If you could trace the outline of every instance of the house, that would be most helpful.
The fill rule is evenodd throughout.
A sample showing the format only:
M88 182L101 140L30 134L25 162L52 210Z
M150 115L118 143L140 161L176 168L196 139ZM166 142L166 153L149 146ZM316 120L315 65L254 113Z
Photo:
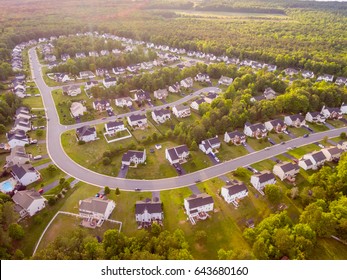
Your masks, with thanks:
M112 49L112 53L116 55L121 54L121 51L118 49Z
M300 114L294 114L296 115L285 116L284 121L284 123L288 126L300 127L305 125L306 124L305 117Z
M288 68L284 70L285 75L294 76L292 75L296 75L300 72L297 70L292 68Z
M205 193L204 193L196 195L194 194L189 197L184 199L184 205L186 213L190 219L191 218L197 217L201 219L206 219L208 215L207 214L208 212L213 211L214 207L214 202L212 196L209 195Z
M75 54L75 56L78 60L80 58L85 58L86 57L85 53L81 52L79 52Z
M89 57L99 57L99 53L96 51L89 51Z
M283 121L279 119L275 119L275 120L268 121L264 123L265 126L268 131L273 131L277 133L281 133L287 130L287 126Z
M232 144L237 145L243 144L246 143L246 137L244 133L238 131L234 131L232 132L225 132L224 137L224 141L227 143L231 142Z
M126 130L126 129L123 122L121 121L112 121L105 124L105 129L107 134L112 135L120 131Z
M80 77L80 79L92 79L96 77L94 73L90 71L83 71L79 73Z
M139 65L141 65L141 69L145 70L149 70L153 68L153 63L149 62L143 62Z
M231 181L227 181L226 186L221 187L221 195L227 203L233 203L237 208L238 204L238 200L239 200L247 196L248 196L248 190L245 184L242 182L235 180Z
M62 88L63 92L64 93L68 95L69 96L76 96L80 94L81 94L81 90L80 86L76 85L71 85L69 86L65 86Z
M324 123L326 120L324 116L325 115L323 115L319 112L308 112L305 117L305 119L307 122L316 123Z
M132 101L130 97L121 97L123 98L119 98L115 99L115 105L119 107L131 107L132 105Z
M222 76L222 78L221 76L218 82L218 85L230 86L232 84L233 80L233 78L229 78L229 77Z
M180 92L180 85L178 82L170 86L169 87L168 91L172 93L176 93Z
M6 163L4 167L8 168L13 166L14 165L22 165L26 163L29 163L32 157L31 154L26 154L25 148L22 146L16 146L11 149L11 152L9 156L6 156Z
M253 174L251 177L251 183L255 189L256 189L261 193L263 194L263 191L266 185L270 184L274 184L276 183L276 179L274 175L274 174L269 171L264 171L258 174Z
M112 68L112 72L116 75L120 75L125 73L126 69L125 71L125 68L121 67L114 67L116 68Z
M275 99L277 94L276 93L272 88L269 87L265 89L263 95L266 98L264 99L271 100Z
M341 113L343 114L347 114L347 104L343 103L342 104L340 108Z
M309 159L300 159L298 163L299 166L305 170L308 170L313 169L314 166L313 162Z
M136 166L139 164L144 163L145 163L146 159L146 150L142 151L141 151L130 150L123 154L122 161L122 165L130 166L132 164Z
M136 100L136 101L141 103L147 100L147 101L151 101L151 98L149 92L143 91L145 90L140 89L140 90L131 91L136 93L134 95L134 100Z
M82 200L79 201L79 214L81 217L86 218L89 220L95 219L98 220L98 225L100 226L104 220L107 220L110 216L116 205L114 201L113 200L105 199L97 197L93 197Z
M346 151L347 149L347 141L339 141L337 145L337 148L342 149L340 150Z
M32 189L30 190L17 191L13 196L12 199L15 204L15 210L19 213L21 218L23 218L27 216L31 216L30 217L34 215L41 210L46 207L46 199L40 195L41 194L36 191Z
M38 181L41 177L39 172L30 164L19 165L15 164L16 165L13 165L11 170L11 174L15 180L16 179L19 182L24 186L26 186L34 182Z
M255 124L251 124L247 122L246 121L244 128L244 134L247 136L259 139L262 138L266 137L268 132L264 125L260 123Z
M111 53L107 50L101 50L100 53L101 56L106 56L110 54Z
M103 79L103 83L104 87L108 88L112 86L116 86L117 82L117 79L112 77L107 77Z
M16 146L22 146L22 147L29 143L29 140L24 130L20 130L16 129L18 130L13 130L9 132L6 134L9 146L12 148L13 148Z
M333 77L333 75L325 74L324 75L318 76L317 81L318 82L320 81L333 82L334 75Z
M171 114L170 110L164 109L161 109L157 110L153 110L151 114L154 121L159 124L162 123L166 122L167 120L171 119Z
M56 61L56 56L52 54L47 54L44 56L44 60L49 62L53 62Z
M295 178L296 174L298 174L300 169L298 165L291 162L283 162L285 163L276 164L273 168L273 173L280 178L281 182L282 181L288 178L290 179Z
M217 93L211 92L209 92L204 98L204 99L206 103L211 104L213 100L217 98L218 97Z
M166 98L168 95L168 90L166 89L160 89L155 91L154 92L154 96L155 98L160 100L165 99L166 99Z
M190 88L194 87L193 86L193 82L194 82L192 78L190 77L189 77L185 79L180 81L180 86L187 89Z
M108 75L108 70L104 68L97 68L96 71L96 75L100 77L104 77Z
M15 118L18 119L16 118L21 118L30 120L32 116L31 116L29 108L23 106L19 107L16 111Z
M65 53L63 54L61 54L61 59L64 63L65 62L69 59L70 59L70 55Z
M340 109L341 108L332 108L323 106L322 111L321 109L321 113L325 118L326 119L341 119L342 117L342 113Z
M196 100L191 103L190 107L195 110L199 110L199 106L204 103L205 103L205 100L202 98L200 98Z
M87 109L82 103L78 102L72 102L71 106L70 107L70 111L73 117L76 118L74 117L82 116L87 110Z
M63 73L57 73L55 74L54 75L54 80L57 82L67 82L71 80L68 75L69 74Z
M85 84L85 90L88 90L92 88L93 87L98 86L98 81L87 81Z
M133 128L146 128L148 125L146 115L132 115L127 117L128 124Z
M142 223L150 223L153 221L161 221L165 218L164 217L162 202L157 198L152 200L150 199L146 199L142 201L137 201L135 204L135 218L137 222Z
M253 103L258 102L262 100L265 100L265 97L262 95L258 96L252 96L250 99L251 102Z
M299 166L303 168L305 170L311 169L315 170L322 166L327 160L326 156L325 155L322 151L318 151L304 155L300 161L299 162ZM305 161L308 160L312 163L310 164L308 164L310 163Z
M273 72L277 70L277 66L276 65L268 64L263 64L263 68L268 68L266 69L270 72Z
M27 132L31 130L31 123L29 119L21 117L17 118L16 119L13 128L15 130L25 130L23 131Z
M199 82L203 82L210 83L210 79L209 75L201 73L199 73L195 76L194 80Z
M347 78L343 77L337 77L336 82L335 80L335 84L339 85L339 86L343 85L347 85Z
M191 114L190 107L188 106L186 106L182 104L176 106L174 106L172 110L174 115L178 118L180 118L189 117Z
M311 71L303 70L301 73L302 77L306 79L310 79L314 78L314 73Z
M112 110L110 104L107 100L95 100L97 101L93 101L93 108L98 111Z
M166 149L165 151L165 155L166 159L172 164L187 162L186 161L189 155L189 151L187 146L186 145L183 145L172 148Z
M199 149L205 153L206 154L214 153L218 152L219 147L220 149L221 143L218 137L216 135L216 137L205 140L202 141L199 145Z
M323 148L321 151L325 156L327 160L327 161L331 161L338 160L340 159L341 155L343 152L343 150L337 147L330 147L328 148Z
M97 140L97 135L95 127L91 127L87 125L76 129L76 134L79 141L81 141L88 142Z
M130 72L131 73L136 73L139 69L140 68L136 65L130 65L126 67L126 70Z

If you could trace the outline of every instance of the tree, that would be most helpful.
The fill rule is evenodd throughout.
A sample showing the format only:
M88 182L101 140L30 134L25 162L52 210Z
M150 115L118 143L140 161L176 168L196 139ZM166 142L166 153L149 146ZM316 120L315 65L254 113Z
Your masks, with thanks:
M110 194L110 188L107 186L105 186L104 191L105 196L106 195Z
M346 139L347 137L345 132L342 132L340 135L341 140L342 139Z
M10 224L10 225L8 229L9 231L9 235L12 239L16 240L20 240L24 237L25 233L21 225L14 223Z
M203 230L199 230L195 232L194 237L195 241L200 244L202 244L206 242L207 237L207 233Z
M63 177L59 179L59 185L61 185L67 180Z
M279 202L283 196L283 194L279 186L274 184L268 184L270 185L266 185L265 190L266 191L264 191L269 201L274 204L279 203Z
M152 223L151 228L151 233L152 235L157 237L161 233L162 229L161 231L161 226L157 223Z
M106 166L109 165L111 163L111 159L108 157L104 157L102 161L104 163L102 164Z
M198 146L195 140L193 140L191 144L191 147L190 147L192 151L197 151L198 150Z
M47 169L48 173L52 176L57 170L57 167L55 165L51 164L47 167Z
M4 134L6 131L6 127L2 124L0 124L0 135Z
M120 191L118 187L117 187L115 191L115 193L117 196L120 195Z

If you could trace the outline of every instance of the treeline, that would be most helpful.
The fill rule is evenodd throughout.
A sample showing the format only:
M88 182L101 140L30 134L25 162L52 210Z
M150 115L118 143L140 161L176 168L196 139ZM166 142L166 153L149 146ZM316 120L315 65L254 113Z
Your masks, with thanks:
M272 14L276 14L285 15L286 13L284 9L276 8L257 7L251 6L252 5L242 7L238 6L232 6L225 4L215 4L209 3L211 4L206 4L204 5L200 4L195 7L195 10L202 11L213 11L224 12L245 13L253 13Z
M0 125L7 125L12 123L14 115L15 115L16 109L20 107L22 103L21 99L19 98L15 95L11 93L4 93L0 99Z

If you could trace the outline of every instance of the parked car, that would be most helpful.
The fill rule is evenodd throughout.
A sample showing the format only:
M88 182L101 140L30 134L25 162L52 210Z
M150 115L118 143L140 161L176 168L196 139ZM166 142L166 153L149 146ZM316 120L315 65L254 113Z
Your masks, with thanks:
M141 191L141 189L139 188L135 188L135 191Z
M42 188L38 190L39 195L40 194L43 194L44 190Z
M303 138L305 138L309 137L309 134L305 134L304 136L303 134Z

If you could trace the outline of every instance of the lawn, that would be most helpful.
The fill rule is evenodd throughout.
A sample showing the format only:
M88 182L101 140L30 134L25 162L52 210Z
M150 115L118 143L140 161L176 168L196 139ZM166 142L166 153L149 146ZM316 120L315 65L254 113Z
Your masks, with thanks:
M288 154L289 154L297 158L301 158L304 155L311 152L316 151L321 149L316 145L314 144L307 144L309 145L302 146L289 151L288 150Z
M268 159L252 164L251 166L259 171L267 170L272 171L273 167L276 163L276 162L270 159Z
M269 133L268 136L270 138L277 144L282 143L280 142L291 140L291 137L283 133Z
M301 127L299 128L290 127L288 130L289 131L294 135L297 137L302 137L304 135L309 133L310 132L306 129Z
M42 156L47 154L46 142L41 144L33 144L26 147L25 146L26 151L28 154L31 153L33 157L37 156L38 155L42 155Z
M49 184L59 180L61 178L66 176L66 174L58 168L53 172L50 172L47 167L46 169L42 169L39 171L42 179L29 185L28 188L29 189L34 188L37 190L41 188L43 187L41 186L46 186Z
M178 100L182 98L182 96L178 93L169 93L169 95L167 97L165 101L167 102L165 103L171 103Z
M323 124L310 123L309 126L312 130L313 129L314 132L320 132L330 130Z
M199 150L197 151L190 151L190 157L188 161L186 163L182 164L183 169L188 173L190 173L212 166L212 163L209 157L205 154Z
M226 161L232 159L234 159L245 155L249 153L248 152L244 146L240 145L239 146L233 145L229 145L223 142L219 150L219 153L217 153L217 157L222 161Z
M44 108L42 100L40 96L30 96L32 97L27 97L23 99L23 105L32 108Z
M154 126L155 126L158 131L163 135L164 135L168 132L166 131L173 131L176 125L178 124L178 120L174 118L172 118L164 123L159 125L160 124L155 123L151 117L149 117L148 120Z
M347 258L347 246L342 244L339 242L331 238L319 238L318 237L316 246L314 248L313 253L311 259L314 260L346 260Z
M140 142L144 140L149 136L152 136L154 132L155 133L158 135L161 133L155 128L151 122L148 122L148 127L142 130L143 129L134 129L127 125L128 128L131 133L138 142Z
M255 150L261 150L267 147L271 146L271 145L268 141L263 139L247 138L247 144Z
M327 120L326 122L330 124L336 128L338 128L345 127L346 125L345 123L340 120Z
M35 160L31 162L32 166L39 166L52 161L51 160L50 158L44 158L40 160Z

